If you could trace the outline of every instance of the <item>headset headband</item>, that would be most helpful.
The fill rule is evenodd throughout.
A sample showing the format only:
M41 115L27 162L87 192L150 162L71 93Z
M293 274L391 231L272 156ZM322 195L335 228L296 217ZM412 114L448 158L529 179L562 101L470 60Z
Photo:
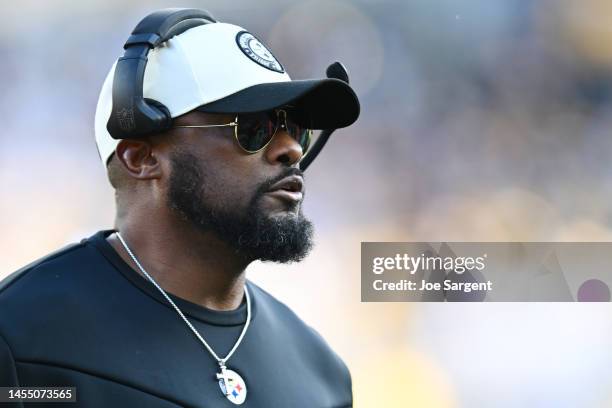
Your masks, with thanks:
M150 14L140 21L124 45L125 53L117 62L114 75L112 94L112 111L107 124L107 129L110 135L115 139L137 138L152 133L163 131L170 128L172 120L170 113L164 105L157 101L143 97L143 84L146 65L148 60L147 56L150 50L173 37L189 29L197 26L217 22L208 12L203 10L179 8L171 8L157 11Z

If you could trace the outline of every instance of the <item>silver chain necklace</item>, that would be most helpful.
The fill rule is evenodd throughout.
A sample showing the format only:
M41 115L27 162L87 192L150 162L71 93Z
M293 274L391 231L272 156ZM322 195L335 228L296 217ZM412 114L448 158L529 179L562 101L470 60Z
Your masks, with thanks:
M244 290L246 299L247 311L247 319L240 335L233 347L224 358L220 358L199 333L174 302L168 295L146 271L126 243L118 230L116 234L122 245L139 269L160 292L182 319L217 362L221 371L215 375L222 392L226 398L235 404L240 405L245 401L247 391L245 382L239 374L234 371L227 368L226 363L236 350L240 344L249 326L251 318L251 308L249 292L245 284Z

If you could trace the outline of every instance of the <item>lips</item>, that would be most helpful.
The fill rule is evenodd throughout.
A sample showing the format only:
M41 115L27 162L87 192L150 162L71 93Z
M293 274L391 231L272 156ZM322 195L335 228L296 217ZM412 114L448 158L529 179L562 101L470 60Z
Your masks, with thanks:
M266 194L271 195L283 200L290 201L301 201L303 197L303 178L299 176L296 175L285 178L274 184Z

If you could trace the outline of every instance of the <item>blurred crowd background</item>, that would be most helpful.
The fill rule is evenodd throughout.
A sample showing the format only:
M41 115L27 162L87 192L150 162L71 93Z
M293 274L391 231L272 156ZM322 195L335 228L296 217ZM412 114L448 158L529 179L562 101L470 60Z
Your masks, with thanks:
M93 120L98 93L105 76L132 28L147 12L164 7L195 7L209 9L219 20L242 25L262 39L295 79L322 77L328 64L339 59L349 68L352 84L362 100L362 116L354 126L337 132L306 175L308 192L304 210L317 226L317 247L307 261L294 265L255 264L248 276L285 302L319 331L347 362L353 375L355 407L611 407L612 403L612 309L608 304L454 304L360 303L360 241L612 241L612 3L606 0L504 1L477 0L233 1L130 1L24 0L0 5L0 115L2 122L0 133L0 278L60 246L113 226L114 200L94 144Z

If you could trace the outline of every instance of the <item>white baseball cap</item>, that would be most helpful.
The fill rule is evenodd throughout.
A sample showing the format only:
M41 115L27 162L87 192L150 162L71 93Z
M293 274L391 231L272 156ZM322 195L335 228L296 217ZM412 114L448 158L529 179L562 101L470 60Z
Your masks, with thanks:
M143 96L162 103L174 118L196 109L207 113L249 113L266 111L289 104L295 108L299 123L313 129L345 128L357 120L360 108L357 96L348 84L338 79L292 80L266 46L245 29L235 25L217 22L193 27L163 43L149 52L144 76ZM97 146L103 163L107 164L119 141L110 135L107 125L112 109L112 97L115 63L104 81L97 105L95 117L95 134Z

